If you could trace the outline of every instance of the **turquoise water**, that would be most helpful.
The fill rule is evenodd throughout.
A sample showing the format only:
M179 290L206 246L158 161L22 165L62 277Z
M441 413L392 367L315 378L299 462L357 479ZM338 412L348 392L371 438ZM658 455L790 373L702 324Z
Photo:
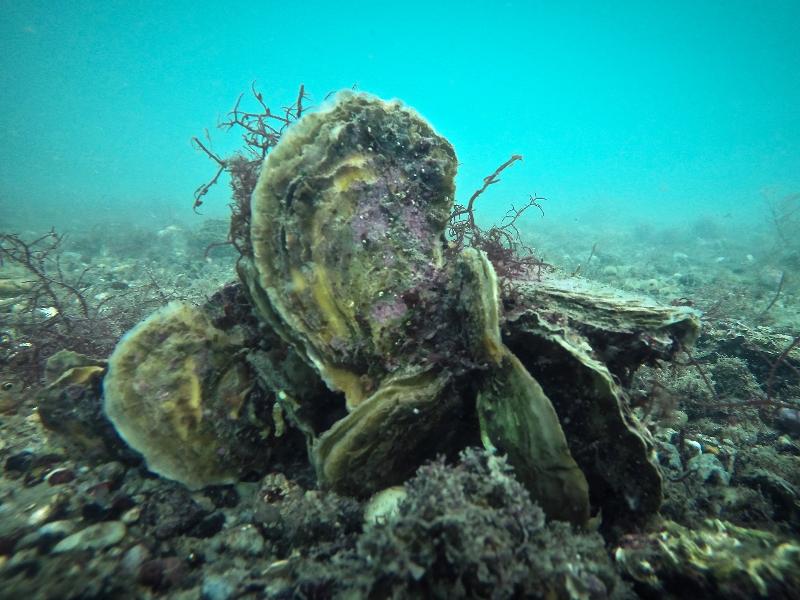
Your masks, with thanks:
M136 218L158 222L192 221L192 191L213 174L213 166L190 146L190 139L210 128L215 150L224 154L239 146L238 136L213 130L217 121L254 80L272 105L290 104L302 82L317 104L332 90L355 86L383 97L400 97L427 117L456 147L461 164L458 182L462 198L479 185L482 178L515 152L524 156L487 199L480 216L490 221L534 191L546 197L549 223L612 217L626 221L690 220L706 215L750 222L764 216L764 200L800 190L800 44L797 36L800 8L798 2L565 2L312 2L3 2L0 23L0 221L35 226L66 226L89 219ZM220 185L205 204L206 215L226 216L227 190Z

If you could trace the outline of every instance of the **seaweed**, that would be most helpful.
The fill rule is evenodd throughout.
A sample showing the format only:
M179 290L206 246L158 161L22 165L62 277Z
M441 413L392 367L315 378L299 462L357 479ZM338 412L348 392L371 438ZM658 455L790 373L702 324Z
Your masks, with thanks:
M502 291L510 291L512 281L535 273L538 280L543 270L553 268L536 256L533 249L523 243L516 222L528 209L535 207L544 215L540 202L546 199L535 194L530 195L527 203L520 208L516 208L512 205L499 225L493 225L487 231L478 226L475 217L475 202L490 186L500 182L499 175L517 161L523 160L521 155L513 155L488 176L484 177L482 186L472 194L466 205L456 204L450 216L448 233L451 239L451 248L458 252L467 247L475 248L486 253L500 280Z
M218 165L215 175L195 190L193 210L197 212L204 202L204 198L218 182L223 173L228 174L232 191L231 212L231 221L227 240L209 245L205 255L213 248L224 245L232 245L241 256L252 256L252 251L249 240L250 198L257 181L261 163L278 142L288 126L301 117L306 108L303 103L308 97L304 85L300 85L295 102L275 112L265 103L263 94L257 90L254 81L251 85L251 93L259 108L253 113L240 108L244 95L240 94L233 108L217 126L224 131L238 130L242 132L243 147L225 159L215 153L197 137L192 138L192 143ZM206 130L207 141L211 137Z
M466 448L457 464L449 465L441 458L421 467L414 478L405 483L406 496L393 515L368 524L354 540L341 536L333 543L324 543L288 560L289 577L282 590L272 590L275 596L293 597L424 598L623 598L629 591L614 570L599 533L581 532L562 522L548 522L541 508L533 502L504 458L483 450Z
M0 313L0 325L10 339L9 350L3 354L3 361L27 383L33 383L41 377L44 361L58 350L67 349L91 356L105 356L110 352L124 331L131 327L152 304L163 302L166 297L154 280L140 289L131 289L116 295L108 295L100 299L91 293L91 265L72 270L62 265L63 245L66 236L52 230L30 241L15 233L0 233L0 265L7 264L20 274L13 279L1 281L14 283L14 288L7 291L14 305ZM122 298L130 302L119 303ZM130 297L137 296L132 303Z
M258 107L251 112L241 108L244 93L240 94L232 109L217 126L224 131L236 130L241 132L243 147L227 158L220 156L198 137L192 137L192 143L218 166L214 176L195 190L193 208L196 213L203 204L205 197L218 182L223 173L229 174L232 192L230 228L227 239L207 246L206 254L215 247L232 245L241 256L252 256L249 238L251 196L257 182L262 162L276 145L289 126L300 118L308 108L304 103L309 98L304 85L300 85L296 99L290 104L277 111L270 108L253 81L250 92ZM450 215L448 231L451 251L455 254L469 246L485 252L498 275L501 291L506 299L513 298L513 280L529 276L540 277L543 272L554 268L536 256L532 248L523 243L518 226L518 219L533 206L545 215L541 203L547 199L532 193L521 208L511 206L500 223L485 229L478 226L475 216L475 202L489 187L499 182L499 175L523 156L515 154L484 179L481 187L472 194L466 205L455 204ZM211 140L206 130L206 140Z

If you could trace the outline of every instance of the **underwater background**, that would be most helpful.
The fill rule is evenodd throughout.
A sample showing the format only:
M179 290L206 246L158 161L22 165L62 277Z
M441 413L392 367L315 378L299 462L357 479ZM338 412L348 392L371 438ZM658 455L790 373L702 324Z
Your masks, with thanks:
M703 214L745 226L761 219L765 200L797 192L800 167L798 7L796 2L673 2L667 3L607 2L498 2L306 3L300 8L271 2L229 3L76 2L71 4L4 1L1 34L3 140L0 177L4 220L62 225L73 219L193 219L184 200L207 175L209 166L190 146L190 139L210 129L215 150L224 154L238 147L238 136L216 131L213 127L254 80L271 101L288 105L302 82L316 105L331 91L353 87L387 98L399 98L421 112L457 149L459 161L458 189L466 194L510 154L522 154L526 161L505 175L502 194L517 199L535 191L549 199L545 224L613 217L627 222L686 223ZM206 208L207 215L224 216L226 197L221 187ZM484 217L502 216L506 209L488 201Z
M800 3L792 1L626 2L48 2L0 1L0 598L572 598L800 598Z

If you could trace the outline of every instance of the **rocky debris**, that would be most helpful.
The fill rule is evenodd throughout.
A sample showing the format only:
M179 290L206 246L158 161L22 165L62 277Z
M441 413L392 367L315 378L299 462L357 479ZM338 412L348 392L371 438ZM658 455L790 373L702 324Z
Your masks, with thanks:
M693 477L704 483L727 486L730 482L731 476L726 470L718 458L712 454L699 454L688 460L686 469L691 472Z
M141 516L141 520L144 525L150 527L155 538L161 540L165 540L183 534L187 534L202 523L204 519L210 515L211 511L208 507L203 506L182 486L177 483L162 487L151 494L143 504Z
M792 435L796 437L800 437L800 408L780 407L776 413L774 422L776 428Z
M140 457L125 444L102 411L102 381L107 368L106 361L89 357L75 352L63 350L49 358L45 366L45 387L37 396L38 414L45 427L59 435L60 442L67 445L73 454L79 454L98 461L105 461L112 457L133 465L140 461Z
M624 537L614 553L617 562L636 583L636 590L645 595L730 599L763 598L795 599L800 580L800 545L773 533L739 527L721 520L708 520L702 528L688 529L668 520L662 530L649 534L632 534Z
M274 597L304 594L331 596L348 593L358 597L370 597L377 594L387 597L511 597L626 598L626 586L617 576L603 547L602 538L596 533L580 533L564 523L547 522L541 509L532 503L526 490L512 477L510 468L503 458L478 450L466 450L457 465L450 467L440 460L421 468L416 476L405 485L407 496L391 520L368 523L353 544L341 549L320 547L304 556L288 558L288 564L275 564L271 570L277 577L269 582Z
M254 519L267 539L273 543L279 556L284 557L293 549L306 548L311 545L322 543L345 543L347 539L360 530L362 523L362 507L353 499L315 490L306 490L295 483L290 481L282 474L277 473L266 476L259 487L253 509Z
M124 523L117 521L105 521L87 527L61 540L52 550L53 553L60 553L78 551L88 551L106 548L117 544L125 537L126 529Z

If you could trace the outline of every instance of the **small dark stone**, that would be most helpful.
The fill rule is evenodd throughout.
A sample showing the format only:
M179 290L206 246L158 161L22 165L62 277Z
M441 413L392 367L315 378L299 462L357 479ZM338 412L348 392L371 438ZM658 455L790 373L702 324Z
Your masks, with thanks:
M45 476L45 479L49 485L53 486L68 483L75 479L75 474L73 470L68 468L56 468Z
M49 467L57 463L64 461L66 458L64 455L55 453L46 453L48 454L39 455L35 457L34 462L34 467Z
M188 535L199 538L208 538L214 536L222 530L225 522L225 515L221 512L215 512L205 517L194 527L189 531Z
M782 407L776 412L775 424L776 428L791 435L800 436L800 409Z
M122 484L126 472L126 468L121 462L115 461L111 461L98 466L96 470L96 477L112 490L116 489Z
M51 453L40 455L34 455L30 464L24 472L24 482L25 486L30 487L34 486L44 481L45 477L52 469L53 465L66 460L63 455Z
M143 525L152 527L154 536L161 541L188 532L210 513L197 503L183 486L176 484L170 486L161 488L152 493L148 499L143 503L141 521Z
M180 559L176 557L167 557L165 558L159 558L146 561L141 565L138 578L140 583L155 590L165 590L178 584L184 577L186 573L186 567L184 562Z
M234 508L238 505L240 498L239 494L233 486L217 486L206 489L205 495L213 502L216 508Z
M153 559L142 563L139 570L138 580L143 585L155 589L160 588L163 578L163 565L161 559Z
M105 520L117 520L127 511L135 506L135 503L131 497L125 494L121 493L111 496L106 493L95 498L83 505L81 512L84 519L91 522L95 522Z
M0 555L12 555L18 542L22 537L25 529L19 529L19 530L9 534L4 535L0 535Z
M5 463L5 471L11 474L21 474L30 470L33 466L35 455L29 451L23 451L10 456Z

